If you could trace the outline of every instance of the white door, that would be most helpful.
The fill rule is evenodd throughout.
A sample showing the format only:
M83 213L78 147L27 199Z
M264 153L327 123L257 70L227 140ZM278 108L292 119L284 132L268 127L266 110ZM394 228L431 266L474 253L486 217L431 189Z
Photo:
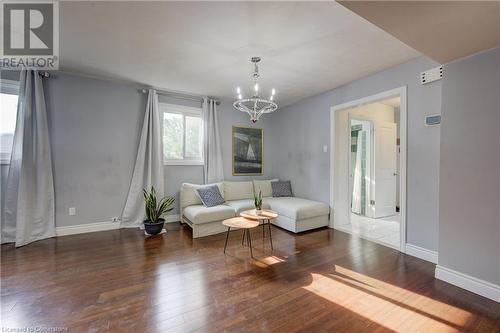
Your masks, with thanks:
M377 218L394 215L396 214L396 204L397 194L396 181L398 176L397 171L397 131L395 123L378 123L375 128L374 133L374 169L372 188L372 196L371 201L373 217Z

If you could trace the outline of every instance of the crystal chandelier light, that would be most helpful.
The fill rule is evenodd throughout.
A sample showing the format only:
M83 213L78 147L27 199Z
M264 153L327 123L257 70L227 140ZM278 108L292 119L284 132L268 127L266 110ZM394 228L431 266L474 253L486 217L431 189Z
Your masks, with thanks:
M259 85L258 80L260 76L259 73L258 63L262 59L259 57L252 57L251 61L254 65L254 71L252 75L254 82L253 86L254 90L253 96L250 98L243 98L243 96L240 87L237 87L236 91L237 95L237 100L232 104L237 110L248 113L252 122L255 123L259 120L260 116L265 113L271 113L275 111L278 107L274 101L275 89L273 88L270 95L269 99L261 98L259 94Z

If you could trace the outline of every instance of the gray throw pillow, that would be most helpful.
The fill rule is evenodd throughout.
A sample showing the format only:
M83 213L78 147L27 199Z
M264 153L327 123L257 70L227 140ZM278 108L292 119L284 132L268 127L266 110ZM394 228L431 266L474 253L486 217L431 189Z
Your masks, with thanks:
M272 193L273 197L293 197L293 195L291 185L291 181L273 181L272 183L271 181Z
M198 195L200 199L205 207L211 207L223 204L225 201L221 194L218 186L216 185L212 185L204 187L203 187L196 189Z

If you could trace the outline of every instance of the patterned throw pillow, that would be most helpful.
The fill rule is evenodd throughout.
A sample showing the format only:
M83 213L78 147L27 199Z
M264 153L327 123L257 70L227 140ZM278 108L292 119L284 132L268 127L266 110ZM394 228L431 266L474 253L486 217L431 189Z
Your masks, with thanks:
M211 186L207 186L196 189L198 195L200 199L205 207L211 207L223 204L225 201L221 194L218 186L216 185L209 185Z
M275 197L293 197L293 195L291 185L291 181L273 181L271 182L272 192L272 196Z

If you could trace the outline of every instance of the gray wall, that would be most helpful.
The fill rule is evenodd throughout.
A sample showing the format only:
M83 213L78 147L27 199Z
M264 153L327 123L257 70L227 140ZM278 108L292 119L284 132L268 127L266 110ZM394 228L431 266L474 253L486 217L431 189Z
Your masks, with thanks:
M63 226L108 221L115 216L120 216L127 194L133 169L143 116L140 111L145 108L146 96L132 86L120 85L106 81L83 78L58 73L56 78L46 79L44 83L49 122L56 201L56 225ZM68 216L68 207L76 207L76 216Z
M323 153L323 145L329 145L330 135L330 108L335 105L406 85L408 89L408 153L407 157L408 169L407 198L407 242L414 245L434 251L438 250L439 164L439 127L424 127L424 116L430 114L440 114L441 104L441 81L422 86L419 81L419 73L439 64L425 58L421 57L343 86L279 110L271 117L274 139L271 143L273 154L272 176L292 180L292 186L296 195L329 203L329 177L330 171L329 153Z
M134 165L147 97L132 85L86 78L57 72L57 77L45 80L45 88L52 152L53 168L56 198L56 226L66 226L106 221L116 216L120 216L127 194ZM244 180L251 177L232 176L231 163L231 125L250 125L249 117L233 109L231 101L222 100L219 110L224 168L226 179ZM182 182L203 183L203 168L199 166L165 166L165 181L167 194L178 196L178 191ZM264 119L254 127L264 128L265 147L269 147L271 138L268 122ZM162 98L162 101L178 104L192 105L197 102L174 99ZM1 165L2 191L5 183L8 165ZM264 178L270 174L271 163L265 163L265 175L257 178ZM68 216L68 207L76 207L76 216ZM271 157L270 151L265 149L265 161L269 161ZM12 73L7 78L18 79L18 73ZM178 213L178 207L171 214Z
M500 48L499 48L445 65L442 95L441 163L440 168L440 204L439 253L439 265L500 285L500 129Z

